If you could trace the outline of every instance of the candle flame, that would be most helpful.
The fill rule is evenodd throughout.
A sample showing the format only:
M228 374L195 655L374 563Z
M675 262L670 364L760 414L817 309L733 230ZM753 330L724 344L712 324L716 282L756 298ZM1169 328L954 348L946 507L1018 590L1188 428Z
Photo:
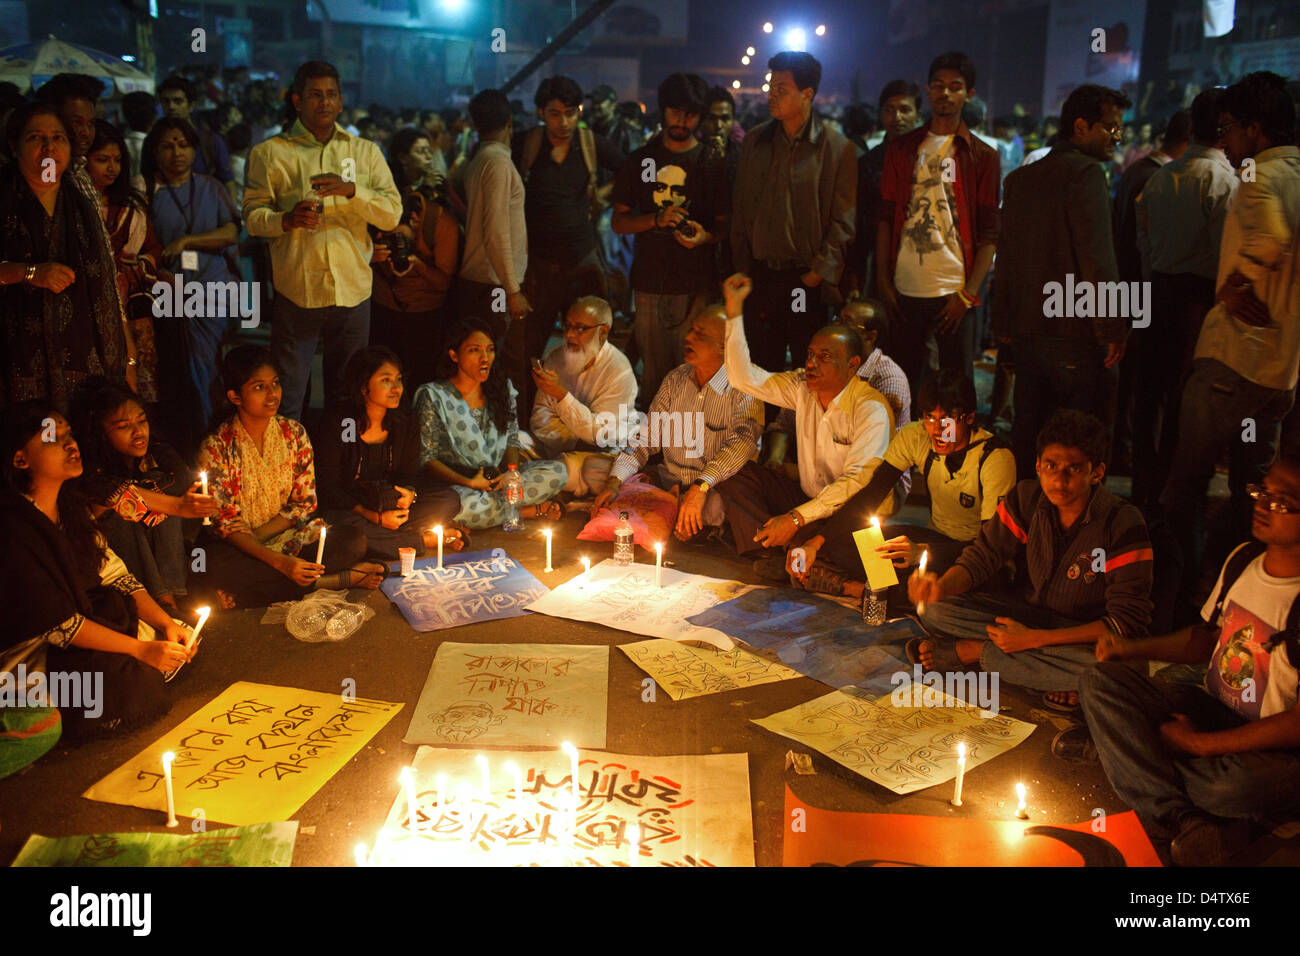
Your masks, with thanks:
M1017 797L1021 808L1025 807L1026 799L1026 789L1024 783L1016 783L1016 789Z
M161 760L165 766L169 766L175 760L175 754L170 751L163 753Z
M578 754L576 749L572 743L568 741L561 742L561 751L571 758L576 758Z
M365 843L358 843L355 849L355 857L357 866L365 866L366 864L367 849Z
M871 516L870 523L878 530L880 530L880 522L877 516Z
M399 773L399 783L404 785L409 782L413 782L414 776L413 768L409 766L404 766Z
M964 762L966 758L966 745L963 743L958 743L957 748L958 758L960 762Z

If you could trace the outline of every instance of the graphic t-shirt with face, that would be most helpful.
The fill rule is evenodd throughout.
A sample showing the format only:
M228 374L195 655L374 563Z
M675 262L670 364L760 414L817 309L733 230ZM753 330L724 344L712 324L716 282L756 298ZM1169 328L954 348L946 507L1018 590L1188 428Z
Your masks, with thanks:
M917 298L934 298L951 295L965 284L965 271L958 224L958 213L953 183L956 172L952 135L942 136L929 133L919 147L913 175L912 193L907 205L894 279L897 292Z
M1204 678L1206 690L1236 712L1251 720L1272 716L1294 708L1297 700L1298 671L1289 657L1284 643L1270 640L1285 626L1292 603L1300 589L1300 577L1275 578L1264 571L1264 555L1260 555L1249 564L1229 591L1219 626L1219 637ZM1223 578L1221 570L1218 582L1202 610L1202 618L1211 624Z

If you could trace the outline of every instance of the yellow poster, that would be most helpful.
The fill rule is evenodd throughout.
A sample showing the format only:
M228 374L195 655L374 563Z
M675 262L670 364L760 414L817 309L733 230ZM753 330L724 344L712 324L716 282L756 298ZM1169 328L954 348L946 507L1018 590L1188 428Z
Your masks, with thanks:
M287 820L365 745L404 705L367 699L346 700L339 695L240 681L82 794L89 799L167 812L162 755L169 751L175 755L172 771L175 812L182 817L204 816L205 820L239 826Z
M757 655L739 647L726 651L660 639L650 640L618 646L634 663L652 678L674 701L739 689L804 676L782 664Z

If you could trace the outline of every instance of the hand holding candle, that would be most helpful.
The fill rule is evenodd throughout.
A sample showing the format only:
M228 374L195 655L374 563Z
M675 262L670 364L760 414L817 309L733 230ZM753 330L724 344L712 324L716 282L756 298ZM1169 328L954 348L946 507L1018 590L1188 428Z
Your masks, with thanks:
M174 752L168 751L163 754L161 759L164 771L164 776L168 818L166 826L170 828L178 826L178 821L175 814L173 784L171 767L175 757Z
M918 574L924 576L928 560L928 549L923 553L919 562L918 570ZM926 607L926 602L922 600L916 604L918 615L924 615Z
M884 545L883 534L878 517L872 516L869 527L855 531L853 536L867 576L869 591L880 591L898 583L897 574L890 559L879 554L876 549Z
M315 563L318 565L323 565L323 558L326 536L328 528L323 526L319 537Z
M962 806L962 791L966 761L966 745L960 742L957 744L958 764L958 769L955 784L955 791L951 804L956 807Z
M207 471L200 472L201 489L201 493L206 496L209 495ZM212 524L210 516L203 516L202 525L209 526Z

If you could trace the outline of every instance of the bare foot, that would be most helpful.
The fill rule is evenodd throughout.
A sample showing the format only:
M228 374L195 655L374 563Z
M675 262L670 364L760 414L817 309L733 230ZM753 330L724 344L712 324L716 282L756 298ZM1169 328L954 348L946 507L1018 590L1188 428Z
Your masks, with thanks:
M378 588L383 579L385 569L383 565L372 562L362 562L356 566L317 579L315 587L334 590L367 589L372 590Z
M1052 691L1045 694L1046 699L1061 706L1073 708L1078 706L1079 702L1079 698L1077 692L1073 691Z

